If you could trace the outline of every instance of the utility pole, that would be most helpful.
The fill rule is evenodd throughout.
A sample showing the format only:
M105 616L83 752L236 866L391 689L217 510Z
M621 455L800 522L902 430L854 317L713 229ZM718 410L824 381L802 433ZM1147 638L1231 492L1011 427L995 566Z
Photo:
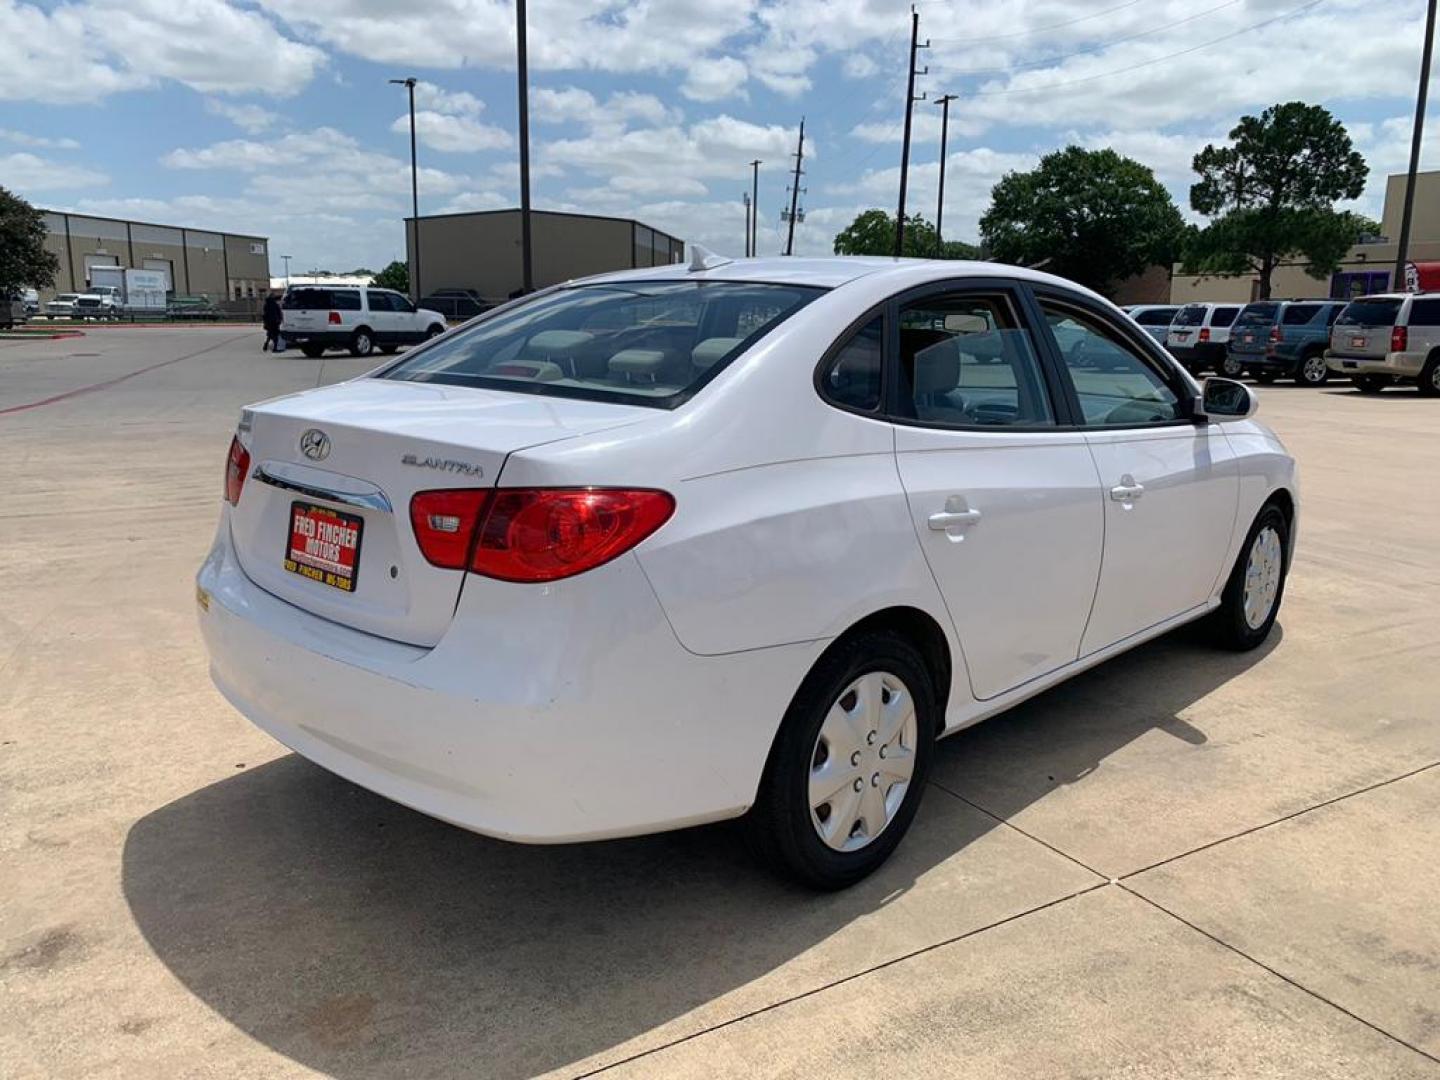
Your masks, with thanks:
M798 211L798 199L801 191L800 184L800 179L803 174L802 164L803 160L804 136L804 118L802 117L799 129L797 149L794 155L795 163L793 182L791 186L791 202L788 218L788 229L785 255L790 256L793 252L793 242L797 213L803 216L803 211Z
M1415 190L1421 148L1430 70L1432 64L1433 48L1437 10L1437 0L1429 0L1428 6L1411 150L1397 251L1393 287L1397 291L1403 290L1404 285Z
M416 139L415 104L414 96L417 80L414 76L401 79L389 79L390 84L402 85L407 88L409 103L412 187L413 246L409 271L412 299L417 305L422 295L420 288L420 224L418 210L418 173Z
M943 236L942 232L948 131L948 114L950 101L955 100L957 95L947 93L937 100L942 109L942 129L940 147L939 178L936 219L937 257L944 258Z
M752 181L751 204L752 209L751 224L751 231L748 238L749 254L752 258L758 255L758 168L763 162L757 158L750 163L752 170Z
M522 291L527 294L533 291L533 276L530 197L528 102L528 70L526 24L526 0L516 0L516 38L518 77L518 111L522 264Z
M929 47L928 39L922 46L918 41L919 14L912 5L912 31L909 55L907 88L900 178L895 247L895 258L902 257L905 222L905 213L908 176L908 164L911 138L913 105L917 100L924 100L924 95L917 99L914 92L916 74L928 74L928 65L922 73L915 70L916 49Z
M750 247L751 239L752 213L752 206L750 192L742 192L742 199L745 210L745 257L749 258L752 254Z
M281 255L285 268L285 274L286 288L290 288L290 263L292 256L288 255Z

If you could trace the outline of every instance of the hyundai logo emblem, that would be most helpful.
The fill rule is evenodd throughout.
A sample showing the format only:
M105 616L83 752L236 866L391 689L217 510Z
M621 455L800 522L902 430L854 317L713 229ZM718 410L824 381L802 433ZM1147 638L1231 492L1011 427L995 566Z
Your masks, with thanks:
M330 439L324 432L318 429L312 428L307 430L301 435L299 445L301 452L308 458L315 461L325 460L330 451Z

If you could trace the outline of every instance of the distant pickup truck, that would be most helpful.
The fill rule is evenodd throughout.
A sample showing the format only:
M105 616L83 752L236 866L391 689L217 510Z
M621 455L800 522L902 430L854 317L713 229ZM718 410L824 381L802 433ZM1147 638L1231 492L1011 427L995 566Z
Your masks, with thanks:
M207 296L176 296L171 298L166 308L166 317L173 320L216 320L220 318L221 312Z

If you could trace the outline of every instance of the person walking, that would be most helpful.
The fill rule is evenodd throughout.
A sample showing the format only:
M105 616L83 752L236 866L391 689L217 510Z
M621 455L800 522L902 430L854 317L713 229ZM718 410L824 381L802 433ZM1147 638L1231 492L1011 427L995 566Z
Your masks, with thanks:
M280 330L282 322L282 313L278 295L273 291L268 293L264 301L262 313L262 321L265 332L265 342L262 346L262 351L269 349L274 352L283 351L283 345L280 336Z

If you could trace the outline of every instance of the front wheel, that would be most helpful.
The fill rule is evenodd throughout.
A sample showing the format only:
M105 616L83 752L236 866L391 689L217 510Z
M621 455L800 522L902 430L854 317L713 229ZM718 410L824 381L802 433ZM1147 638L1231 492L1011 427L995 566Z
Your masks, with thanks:
M1296 375L1296 380L1299 384L1312 387L1318 387L1324 385L1328 380L1330 371L1322 353L1313 353L1306 356L1302 361Z
M833 890L851 886L878 868L897 847L915 815L927 776L938 722L934 683L922 655L908 639L887 630L857 634L828 651L806 677L784 717L745 827L758 855L778 871L816 889Z
M1238 359L1228 355L1220 362L1220 372L1224 377L1232 379L1239 379L1244 373L1244 368Z
M1220 645L1238 651L1247 651L1260 645L1269 634L1279 611L1288 570L1289 546L1289 523L1278 506L1271 504L1264 507L1252 525L1222 595L1222 604L1211 617Z

